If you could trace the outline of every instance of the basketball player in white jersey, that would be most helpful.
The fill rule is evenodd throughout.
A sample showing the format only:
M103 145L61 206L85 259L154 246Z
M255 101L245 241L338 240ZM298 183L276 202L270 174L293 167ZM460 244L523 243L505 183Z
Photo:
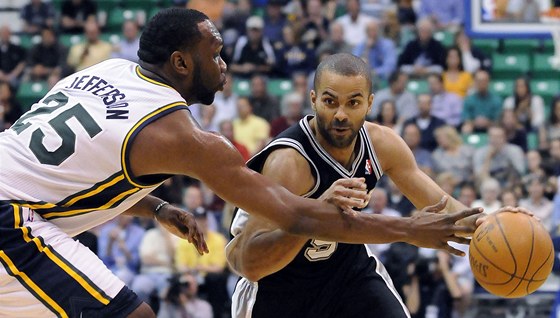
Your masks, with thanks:
M296 194L312 198L331 197L339 184L348 178L364 178L368 192L372 190L383 173L388 175L417 208L425 211L447 213L454 211L469 210L465 206L445 193L434 181L417 167L412 153L404 142L392 129L365 121L373 101L371 73L366 63L352 54L335 54L322 61L317 69L310 97L314 116L308 116L282 133L247 163L249 167L271 178ZM364 244L347 244L335 241L319 240L313 237L291 235L259 216L239 210L234 218L231 231L235 237L226 247L228 260L234 269L244 277L238 283L232 299L232 316L245 318L316 317L405 318L410 316L383 266ZM379 220L376 243L388 243L402 241L417 245L423 245L416 239L430 235L430 226L419 220L414 220L417 232L402 236L396 235L400 218L375 215ZM460 255L460 251L446 244L435 246ZM448 240L460 243L468 243L467 239L451 235Z
M378 240L377 230L384 223L371 216L342 213L336 206L321 201L301 198L246 167L240 155L224 137L201 130L186 106L193 103L212 104L215 92L224 86L226 66L220 55L223 40L214 25L201 12L185 9L168 9L160 12L148 23L140 39L139 64L119 59L108 60L69 76L58 83L9 129L0 134L0 317L156 317L151 309L110 272L93 253L70 237L124 213L156 219L171 232L194 243L202 254L207 248L192 215L148 194L171 175L179 174L198 178L224 199L244 209L269 220L288 233L305 235L327 240L369 244ZM418 240L419 246L442 247L457 233L471 231L474 225L455 225L456 220L476 214L477 210L469 210L453 215L427 214L419 218L427 234ZM397 222L391 235L395 240L419 231L409 218ZM365 192L355 191L354 197L366 200ZM364 184L353 180L348 188L359 188Z

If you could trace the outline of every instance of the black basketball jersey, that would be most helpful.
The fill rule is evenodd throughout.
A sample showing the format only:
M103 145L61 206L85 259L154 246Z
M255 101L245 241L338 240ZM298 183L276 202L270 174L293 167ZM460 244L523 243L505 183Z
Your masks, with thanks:
M339 178L364 177L366 181L368 192L374 188L382 173L381 168L365 128L361 128L358 135L355 150L356 155L350 171L345 168L328 154L315 139L309 123L312 116L308 116L276 137L266 148L251 159L248 163L249 167L260 172L269 154L279 148L291 147L299 152L308 162L316 181L315 185L311 191L304 196L311 198L318 198ZM283 269L278 272L263 278L259 282L259 290L273 289L277 290L294 290L294 288L311 288L325 285L323 280L330 280L336 277L347 277L365 269L372 263L364 244L346 244L335 242L328 242L314 239L308 241L292 262Z

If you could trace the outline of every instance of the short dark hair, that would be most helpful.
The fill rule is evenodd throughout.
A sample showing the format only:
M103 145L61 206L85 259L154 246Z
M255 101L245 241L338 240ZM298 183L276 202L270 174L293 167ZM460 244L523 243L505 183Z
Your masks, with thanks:
M391 85L396 82L403 73L401 72L402 71L396 70L389 75L388 80L389 85Z
M140 43L138 52L138 56L141 61L152 64L160 65L166 62L174 51L191 48L197 45L203 37L198 28L198 24L208 18L205 14L196 10L177 8L169 8L160 11L148 22L140 38Z
M318 82L324 71L329 71L342 76L363 76L366 80L370 94L372 91L372 78L369 66L360 58L348 53L337 53L339 54L334 54L327 57L318 65L314 78L314 89L317 90Z

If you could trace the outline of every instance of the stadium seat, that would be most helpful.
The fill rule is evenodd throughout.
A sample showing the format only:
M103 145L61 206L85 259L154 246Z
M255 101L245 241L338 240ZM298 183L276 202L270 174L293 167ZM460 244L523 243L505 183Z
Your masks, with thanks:
M504 54L514 54L531 53L539 49L540 45L540 40L536 39L505 39L503 48L504 50Z
M17 100L21 103L23 111L28 111L34 103L38 102L49 90L48 84L46 81L34 82L22 82L19 87L16 96Z
M513 94L514 80L493 80L491 81L489 90L499 95L502 99Z
M75 44L77 44L83 41L86 38L82 35L76 34L74 35L68 34L64 34L60 36L60 40L61 44L69 48L70 47Z
M267 82L267 87L269 94L280 97L290 92L291 91L293 86L291 80L287 79L272 79Z
M560 74L560 70L554 69L551 64L552 54L533 54L532 69L532 77L536 79L540 79L559 78Z
M233 90L237 95L242 96L248 96L250 93L250 82L249 80L239 79L236 78L234 81Z
M434 34L434 38L439 41L446 47L451 47L454 43L454 39L455 35L453 32L445 31L439 31L435 33Z
M114 44L118 43L121 39L121 35L119 34L104 33L100 35L101 40Z
M479 148L484 146L488 144L488 135L485 133L474 133L472 134L462 134L462 138L464 143L469 145L475 148Z
M117 32L121 31L123 23L127 20L132 20L139 21L143 24L146 18L146 11L137 9L133 10L119 8L115 8L108 13L106 28L109 32Z
M96 1L97 5L99 11L112 12L110 11L120 6L121 4L121 0L104 0L100 1ZM128 0L124 1L122 2L127 2Z
M494 39L473 39L472 41L472 45L477 48L481 50L486 54L490 56L495 53L496 53L499 47L499 43L498 40Z
M538 95L542 97L546 105L550 105L553 97L557 95L560 91L560 79L556 78L555 79L543 80L533 80L531 83L531 89L532 93Z
M542 45L542 51L545 53L550 53L550 54L554 53L554 42L550 39L544 39Z
M538 149L538 142L539 142L538 138L538 134L534 132L529 132L527 135L527 144L528 150L534 150Z
M128 9L140 9L146 11L144 12L148 12L153 9L157 7L159 0L127 0L122 3L123 7L124 7Z
M529 71L529 54L493 54L492 57L493 68L492 77L494 79L512 79L525 74Z
M427 81L428 80L409 80L409 81L407 85L407 90L412 93L417 94L429 93L429 85Z
M31 48L33 46L41 42L41 37L40 35L36 35L32 36L27 34L19 34L21 35L16 35L12 36L11 40L16 44L21 46L27 50Z

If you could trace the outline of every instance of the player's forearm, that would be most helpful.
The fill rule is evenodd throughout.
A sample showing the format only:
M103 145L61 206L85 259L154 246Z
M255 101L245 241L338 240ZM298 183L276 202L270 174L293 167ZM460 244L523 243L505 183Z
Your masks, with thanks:
M257 281L264 277L276 272L283 268L292 261L308 239L301 236L287 234L286 232L279 230L274 230L246 238L248 233L239 234L228 246L227 253L227 257L231 267L239 274L252 281Z
M142 199L133 206L123 213L132 216L142 217L149 218L154 218L154 212L158 205L165 201L151 195L148 195Z

